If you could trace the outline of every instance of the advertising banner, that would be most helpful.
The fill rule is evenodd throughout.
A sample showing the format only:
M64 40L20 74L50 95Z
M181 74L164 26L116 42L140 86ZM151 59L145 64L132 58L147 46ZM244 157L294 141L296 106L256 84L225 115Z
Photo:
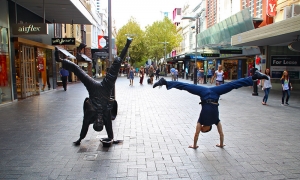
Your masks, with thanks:
M271 56L271 69L270 67L271 73L271 77L274 78L281 78L284 70L288 71L288 73L291 79L300 79L299 75L300 69L300 56Z

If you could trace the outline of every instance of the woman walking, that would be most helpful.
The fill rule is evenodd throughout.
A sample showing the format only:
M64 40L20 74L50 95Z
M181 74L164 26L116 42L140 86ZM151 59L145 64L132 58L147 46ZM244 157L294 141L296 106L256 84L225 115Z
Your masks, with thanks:
M140 83L139 81L140 85L143 85L144 74L145 74L144 68L145 67L141 66L139 71Z
M284 71L282 76L280 80L281 80L282 86L282 105L281 103L282 107L284 105L288 106L289 105L288 101L289 101L290 94L290 90L292 90L292 84L290 82L289 76L287 71ZM286 96L285 105L284 103L285 95L288 95Z
M153 84L154 70L153 66L151 65L148 71L150 79L150 84Z
M134 72L134 70L132 66L131 65L129 72L130 85L128 86L133 86Z
M270 70L268 69L265 70L265 75L270 79L266 80L268 79L263 79L262 82L262 87L263 85L262 89L265 93L264 97L263 98L262 105L268 105L266 104L267 102L269 93L271 88L272 88L270 74Z

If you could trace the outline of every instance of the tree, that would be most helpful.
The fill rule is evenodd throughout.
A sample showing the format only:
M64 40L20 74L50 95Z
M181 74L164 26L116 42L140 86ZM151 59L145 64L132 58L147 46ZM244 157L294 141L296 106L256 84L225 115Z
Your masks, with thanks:
M166 46L166 53L170 53L174 48L179 46L179 45L182 40L182 36L177 32L176 27L171 21L169 18L165 17L162 21L155 21L151 26L147 26L146 28L145 35L145 41L147 45L147 56L152 59L158 60L163 57L165 52L164 49ZM169 43L164 43L167 42Z
M126 38L128 35L129 33L129 37L133 38L133 40L130 46L129 51L130 61L129 59L130 64L134 65L136 62L140 62L145 60L146 56L146 48L144 38L144 33L140 27L140 26L133 17L131 17L127 24L126 24L119 30L117 35L116 38L116 45L118 50L122 49L124 46L126 42Z

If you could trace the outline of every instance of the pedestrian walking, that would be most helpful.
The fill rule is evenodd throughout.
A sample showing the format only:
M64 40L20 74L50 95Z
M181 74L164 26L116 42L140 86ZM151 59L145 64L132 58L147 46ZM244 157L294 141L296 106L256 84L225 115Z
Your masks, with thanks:
M290 79L288 73L288 71L284 71L282 76L280 80L281 80L282 86L282 105L281 103L282 107L284 105L287 105L288 107L289 103L288 103L290 96L290 92L292 89L292 84L290 83ZM284 98L285 100L285 104L284 103ZM286 99L285 99L285 95L286 95Z
M175 81L176 80L175 76L175 72L176 70L173 66L170 70L171 75L172 79L172 81Z
M268 69L265 70L265 75L268 76L269 79L267 80L268 79L263 79L262 82L262 89L265 93L264 97L263 98L262 105L267 105L267 102L270 90L272 87L271 83L270 70Z
M142 66L141 66L139 71L140 83L139 81L140 85L143 85L143 81L145 73L144 67Z
M216 70L211 80L211 85L213 82L215 78L216 81L216 86L222 85L224 82L224 71L222 69L222 65L219 65L218 68L218 70Z
M156 78L156 80L159 80L160 73L160 69L157 67L155 72Z
M204 82L204 69L203 68L199 68L198 72L199 70L199 84L203 84Z
M150 84L153 84L154 73L154 69L152 65L151 65L149 69L148 70L149 75L150 79Z
M68 71L62 67L60 71L60 77L61 75L62 84L65 92L67 89L67 80L69 75L69 71Z
M202 108L200 114L199 118L197 122L193 145L190 145L189 148L194 148L194 149L198 148L197 144L198 138L200 134L200 130L202 133L209 132L212 128L213 123L217 126L218 132L220 136L220 143L215 146L223 148L225 146L224 141L224 136L221 123L219 118L218 101L220 95L227 93L234 89L237 89L244 86L248 86L252 85L254 80L261 79L268 79L268 77L258 71L251 77L245 78L230 82L221 86L208 87L204 86L198 86L193 84L178 82L171 81L167 81L163 78L162 78L152 86L154 88L158 86L166 85L167 90L174 88L187 91L192 94L200 96Z
M134 71L133 66L131 66L129 71L129 75L130 85L128 86L133 86L134 75Z
M207 74L207 82L206 83L211 81L212 75L213 77L213 73L212 69L209 68Z

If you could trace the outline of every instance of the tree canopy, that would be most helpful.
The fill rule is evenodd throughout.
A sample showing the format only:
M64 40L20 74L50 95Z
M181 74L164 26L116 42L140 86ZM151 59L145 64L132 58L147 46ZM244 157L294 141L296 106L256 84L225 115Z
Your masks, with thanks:
M129 59L130 64L134 64L136 62L140 62L146 59L146 49L144 37L144 33L140 26L132 16L131 18L126 25L124 25L118 32L116 39L116 44L118 52L119 53L120 53L124 46L126 42L127 37L129 37L133 38L133 40L130 46L129 51L130 61Z
M179 46L182 40L182 36L177 32L176 27L171 21L171 20L166 17L160 21L156 21L151 25L147 26L145 31L142 30L139 25L133 17L118 31L116 39L116 45L119 53L123 48L125 44L127 36L132 37L133 40L129 49L130 64L137 65L145 63L147 59L159 60L164 57L165 53L164 49L166 46L166 53L170 53L174 48Z

